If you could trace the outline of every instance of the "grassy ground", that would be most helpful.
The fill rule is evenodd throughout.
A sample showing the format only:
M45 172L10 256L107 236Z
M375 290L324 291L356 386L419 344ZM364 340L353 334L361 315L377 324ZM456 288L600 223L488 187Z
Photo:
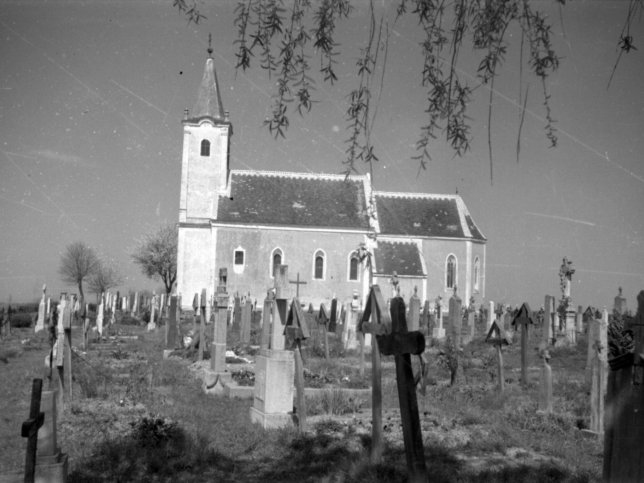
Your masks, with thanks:
M336 404L350 408L344 416L317 416L303 435L292 428L264 431L249 423L250 400L233 400L205 395L189 368L191 360L162 359L163 330L149 333L137 325L119 325L120 335L136 335L140 338L124 340L108 348L81 353L74 357L74 393L60 421L58 439L61 449L70 456L70 482L106 481L402 481L407 478L392 358L383 357L384 430L386 445L383 462L376 466L369 463L371 409L369 399L350 404L339 395ZM553 349L554 415L536 414L539 366L535 352L530 355L530 382L527 388L519 387L519 344L505 348L506 390L502 395L495 387L494 349L479 341L466 347L461 359L462 372L452 388L438 348L428 348L428 386L418 398L425 453L430 481L600 481L603 444L598 439L586 437L579 429L589 425L588 387L584 380L585 346L582 339L578 349ZM6 388L0 400L0 473L23 466L26 441L20 437L20 425L27 417L32 377L42 377L48 345L44 337L33 336L32 329L18 329L0 344L0 381L0 387ZM305 365L312 374L360 380L357 354L334 347L332 363L322 360L314 346L305 351ZM370 378L369 357L364 378ZM74 330L74 346L81 345ZM537 347L536 333L529 347ZM192 326L190 321L185 322L184 332ZM418 370L418 358L412 362Z

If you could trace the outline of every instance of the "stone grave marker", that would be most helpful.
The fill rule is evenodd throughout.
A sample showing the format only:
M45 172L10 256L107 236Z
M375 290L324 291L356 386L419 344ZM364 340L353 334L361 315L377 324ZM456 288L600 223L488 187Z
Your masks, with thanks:
M220 394L225 390L225 384L231 381L232 377L226 367L226 346L228 322L228 306L229 298L227 292L227 268L220 268L219 273L219 281L215 298L216 308L216 312L213 327L213 338L211 346L210 370L205 370L204 389L207 393Z
M554 307L554 297L549 295L545 295L544 306L544 320L542 326L542 339L544 343L548 346L552 344L554 339L554 327L553 325L554 321L553 317Z
M131 310L131 314L132 318L138 314L139 294L140 293L136 292L135 291L134 296Z
M207 295L207 289L203 288L200 295L199 300L198 316L199 322L199 336L198 357L198 361L202 361L203 359L204 350L206 345L205 328L206 323L205 322L206 317L205 316L208 296Z
M46 308L46 284L44 284L42 290L42 296L39 304L38 311L37 322L34 330L36 334L45 328L45 321L47 317Z
M251 328L252 307L252 303L249 295L244 302L241 307L240 330L240 340L242 344L246 345L250 344Z
M622 294L622 287L618 287L618 295L614 298L614 302L613 311L621 315L625 313L627 309L627 303L626 299Z
M329 316L325 305L321 302L317 318L318 326L322 326L322 328L324 335L324 343L325 359L328 360L329 358L329 345L328 332Z
M512 326L521 331L521 380L523 385L527 387L528 381L528 377L527 373L528 367L528 329L530 325L534 325L534 321L532 317L532 312L527 302L524 302L515 316L511 323Z
M330 314L330 318L328 328L327 327L328 332L336 333L337 318L338 306L337 302L337 298L334 296L331 302Z
M454 293L452 297L450 297L449 304L450 330L450 334L454 343L454 347L458 350L461 346L462 317L461 309L462 307L462 302L460 298L457 294L457 288L454 286Z
M269 290L265 299L264 302L262 314L262 328L260 344L260 349L268 349L270 344L271 330L271 317L273 310L273 308L275 293L273 290Z
M102 292L97 310L96 326L99 337L99 340L102 335L103 331L104 315L104 300L105 296Z
M170 308L167 320L165 326L165 348L163 352L164 359L166 358L180 345L179 328L179 303L177 295L170 296Z
M429 335L432 333L429 331L430 323L430 314L431 310L430 305L430 300L425 300L423 307L422 315L421 320L421 330L425 335Z
M489 304L488 308L487 319L487 327L489 331L489 329L494 321L495 311L495 305L493 301L489 301L488 304Z
M255 372L255 383L253 395L253 405L250 409L251 422L259 424L265 429L281 427L291 424L293 404L294 360L294 353L285 349L285 342L284 331L287 314L287 302L290 295L290 286L288 276L288 265L279 265L276 269L274 278L275 286L275 302L273 306L273 324L271 332L270 349L261 349L256 359Z
M420 307L421 303L420 299L417 294L417 287L414 287L414 294L410 297L409 304L409 308L408 325L410 331L416 331L420 330Z
M552 374L552 369L549 363L550 359L550 354L547 346L542 342L539 352L542 359L543 365L541 371L541 376L538 405L538 412L549 414L553 412L553 397Z
M436 316L437 321L432 333L432 337L439 340L445 338L445 330L443 326L443 306L442 297L439 295L436 300L435 306Z

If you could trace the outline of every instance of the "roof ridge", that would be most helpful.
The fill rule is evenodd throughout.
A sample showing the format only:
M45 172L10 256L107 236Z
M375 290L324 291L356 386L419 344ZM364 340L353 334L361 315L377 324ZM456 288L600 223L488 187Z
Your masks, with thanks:
M347 179L347 176L343 174L323 173L312 173L279 171L247 169L249 170L231 169L231 175L236 174L250 176L268 176L288 178L303 179L341 180ZM348 178L353 181L362 181L368 175L349 175Z
M460 195L454 194L425 193L411 192L400 192L382 191L374 190L374 196L388 197L393 198L405 198L432 199L454 199L456 200L461 198Z

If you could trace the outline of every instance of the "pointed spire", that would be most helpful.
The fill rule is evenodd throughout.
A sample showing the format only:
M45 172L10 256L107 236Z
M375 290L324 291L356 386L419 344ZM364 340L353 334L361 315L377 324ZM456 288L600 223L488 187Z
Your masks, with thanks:
M226 120L222 102L216 73L212 56L213 49L211 45L212 39L209 35L209 43L208 52L209 56L206 61L203 77L199 89L196 103L190 117L196 119L203 117L210 117L216 120L222 121Z

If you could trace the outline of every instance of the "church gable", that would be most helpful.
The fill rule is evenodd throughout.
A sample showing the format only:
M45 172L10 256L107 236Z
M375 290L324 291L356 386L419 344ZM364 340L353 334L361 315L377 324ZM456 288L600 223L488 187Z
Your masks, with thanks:
M460 197L453 195L432 195L408 193L394 193L376 192L375 195L378 218L381 233L388 235L410 236L417 237L441 237L485 240L467 211Z
M416 243L408 242L378 241L374 254L375 258L375 274L392 276L395 272L398 276L416 277L421 278L426 275L424 270L420 252Z
M219 198L217 221L226 223L331 228L342 228L356 230L368 230L369 224L363 177L352 177L346 180L344 176L247 171L236 170L231 172L229 197L223 196Z

